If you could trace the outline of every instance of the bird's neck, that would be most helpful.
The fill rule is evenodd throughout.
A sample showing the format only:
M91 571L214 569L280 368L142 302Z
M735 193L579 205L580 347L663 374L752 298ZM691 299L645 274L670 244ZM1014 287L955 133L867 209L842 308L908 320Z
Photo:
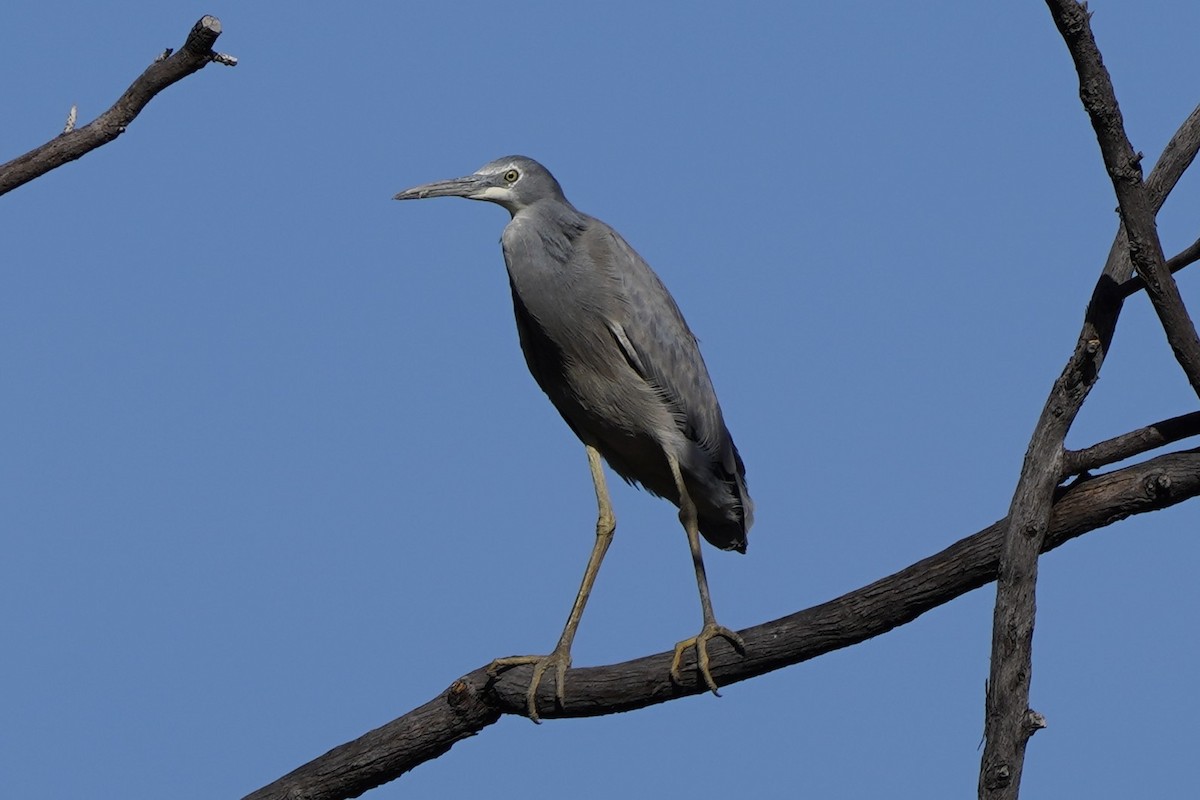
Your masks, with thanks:
M588 217L564 201L550 203L534 203L515 212L509 226L513 235L519 232L522 237L536 236L541 245L541 249L555 261L566 263L571 257L578 239L588 226Z

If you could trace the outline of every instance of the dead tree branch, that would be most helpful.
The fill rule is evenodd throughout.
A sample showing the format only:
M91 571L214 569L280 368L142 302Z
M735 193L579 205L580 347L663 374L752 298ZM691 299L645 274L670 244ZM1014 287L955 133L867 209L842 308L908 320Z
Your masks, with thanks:
M1032 436L1009 511L1004 547L1000 562L993 627L991 666L985 704L985 746L981 762L978 792L981 800L1017 800L1027 740L1045 721L1029 707L1029 695L1038 559L1049 531L1054 490L1064 472L1064 438L1097 378L1112 338L1123 301L1120 285L1129 278L1131 264L1145 281L1177 356L1194 387L1200 394L1200 344L1164 262L1153 218L1172 186L1196 155L1196 111L1190 116L1166 150L1155 172L1171 180L1152 188L1143 186L1139 161L1128 142L1112 88L1091 35L1086 9L1073 0L1047 0L1051 13L1074 58L1080 78L1080 94L1095 127L1107 167L1120 201L1122 228L1090 301L1076 349L1053 387Z
M723 642L710 647L713 674L723 687L876 637L995 579L1007 524L1002 520L932 556L883 579L818 606L740 632L747 646L744 658ZM333 750L247 796L245 800L329 800L359 796L448 751L457 742L474 735L506 714L526 715L525 691L530 677L529 667L516 668L489 682L484 666L459 679L437 698L393 721ZM1054 549L1071 539L1130 516L1168 507L1200 494L1200 449L1169 454L1083 481L1059 492L1043 548ZM543 718L596 716L632 710L707 691L693 679L677 686L668 676L672 652L663 652L625 663L568 671L566 708L555 708L553 679L543 681L537 704Z
M1183 439L1200 435L1200 411L1187 414L1160 421L1078 451L1065 451L1062 481L1075 475L1115 463Z
M1086 7L1073 0L1047 0L1053 19L1069 50L1079 75L1081 101L1092 122L1107 171L1113 184L1126 234L1131 262L1142 279L1174 353L1195 391L1200 397L1200 339L1186 310L1176 284L1166 266L1156 227L1155 212L1142 179L1141 156L1135 153L1124 129L1123 120L1111 81L1093 37Z
M221 22L213 16L204 16L193 27L181 49L173 54L168 50L147 68L112 106L89 124L76 128L74 124L74 106L63 133L41 146L0 166L0 196L117 138L150 101L162 90L214 61L231 66L238 62L234 57L214 52L212 47L221 32Z

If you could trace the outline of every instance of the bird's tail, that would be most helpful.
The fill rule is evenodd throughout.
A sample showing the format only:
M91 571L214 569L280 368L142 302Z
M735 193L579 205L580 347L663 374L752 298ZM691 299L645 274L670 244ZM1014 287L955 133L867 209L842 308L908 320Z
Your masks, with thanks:
M709 543L723 550L734 550L740 553L746 553L748 538L747 534L753 523L754 504L748 492L744 476L744 463L734 446L732 452L735 467L732 472L714 476L720 482L723 492L705 493L719 502L697 502L700 532Z

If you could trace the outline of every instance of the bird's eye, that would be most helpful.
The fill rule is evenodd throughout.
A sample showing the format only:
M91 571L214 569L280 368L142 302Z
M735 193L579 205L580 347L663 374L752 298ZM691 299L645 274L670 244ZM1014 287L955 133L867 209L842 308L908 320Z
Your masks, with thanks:
M519 172L515 169L509 169L503 176L505 181L511 184L516 182L519 177Z

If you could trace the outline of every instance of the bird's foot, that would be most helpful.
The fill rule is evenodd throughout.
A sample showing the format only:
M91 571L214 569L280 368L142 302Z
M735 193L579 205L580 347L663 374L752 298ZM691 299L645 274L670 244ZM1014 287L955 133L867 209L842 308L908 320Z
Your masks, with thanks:
M688 648L694 647L697 654L697 667L707 686L714 695L720 696L717 685L711 675L707 650L707 642L716 637L725 638L739 653L744 654L744 641L737 633L710 620L704 626L699 634L678 643L675 647L671 670L672 681L681 683L680 668L683 655Z
M513 656L496 659L487 667L487 672L490 677L495 677L500 672L517 666L533 664L533 673L526 695L528 715L533 722L540 724L540 720L536 706L536 693L544 674L553 666L556 681L555 686L555 693L557 704L561 708L564 704L565 673L571 662L569 649L556 648L550 655L537 655Z

